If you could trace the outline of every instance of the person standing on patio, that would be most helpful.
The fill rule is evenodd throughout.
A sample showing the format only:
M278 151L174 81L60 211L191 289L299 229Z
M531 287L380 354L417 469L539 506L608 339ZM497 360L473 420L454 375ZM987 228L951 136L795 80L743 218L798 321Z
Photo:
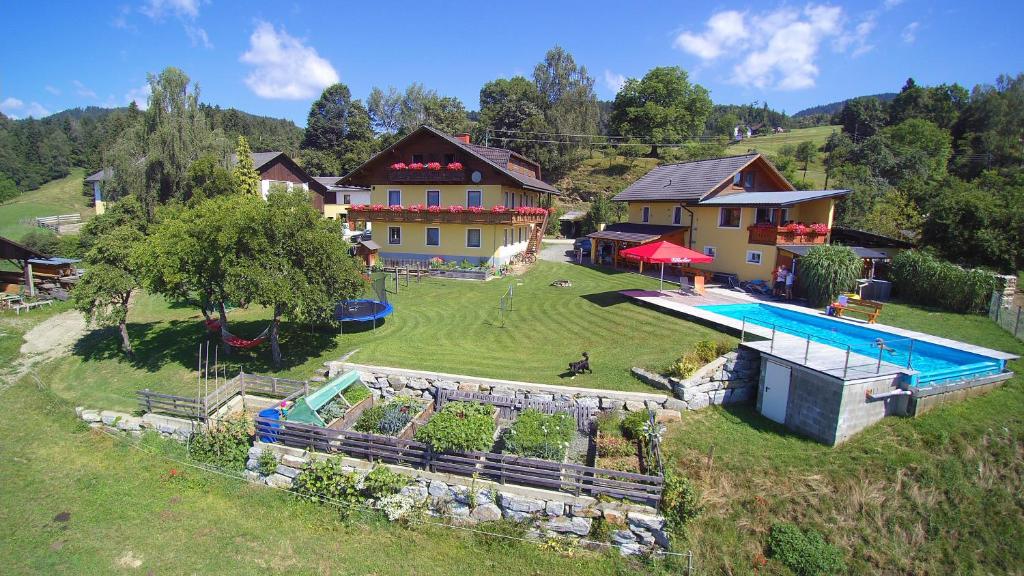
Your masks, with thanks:
M795 280L795 270L787 273L785 280L785 297L787 301L791 301L793 298L793 292Z
M773 295L782 297L784 294L786 283L786 279L788 275L787 269L785 265L780 265L775 274L775 281L773 287Z

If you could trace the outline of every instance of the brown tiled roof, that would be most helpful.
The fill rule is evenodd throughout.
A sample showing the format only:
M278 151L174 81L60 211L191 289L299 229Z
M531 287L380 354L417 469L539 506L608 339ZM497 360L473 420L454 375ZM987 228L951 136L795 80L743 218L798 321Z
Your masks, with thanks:
M683 227L660 225L628 223L616 223L608 226L602 231L595 232L587 236L591 238L632 242L644 243L656 240L664 235L681 230Z
M686 201L699 199L759 156L759 154L744 155L657 166L614 197L613 201L647 200L652 201Z
M441 137L446 139L467 152L493 165L505 174L517 181L525 188L557 195L562 193L549 184L539 179L513 171L508 166L508 160L514 152L507 150L466 143L429 126L425 125L420 128L425 129Z

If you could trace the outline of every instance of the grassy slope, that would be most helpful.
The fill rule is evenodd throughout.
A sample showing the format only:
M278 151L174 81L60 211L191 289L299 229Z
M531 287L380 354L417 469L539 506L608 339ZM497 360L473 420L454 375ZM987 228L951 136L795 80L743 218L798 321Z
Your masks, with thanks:
M605 575L637 573L637 565L608 556L578 552L575 558L565 558L534 545L515 542L488 543L476 535L450 529L415 524L410 527L365 517L340 522L336 510L296 501L286 494L189 468L128 447L77 422L68 402L25 381L0 395L7 410L16 412L19 417L0 420L0 473L4 486L0 493L0 551L4 574L417 574L582 574ZM150 439L146 447L181 459L183 447ZM178 479L168 476L172 467L183 472ZM64 522L55 517L67 512Z
M13 200L0 205L0 236L17 240L35 227L32 219L36 217L76 213L81 213L84 220L90 217L95 213L89 205L89 198L82 194L82 180L85 174L83 169L74 169L67 177L49 182L37 189L25 193Z
M830 448L789 433L747 407L685 414L682 426L672 431L665 447L669 462L701 484L709 512L692 526L688 538L708 573L745 573L754 569L772 521L789 520L817 528L846 551L851 572L859 574L1017 573L1024 560L1024 378L1017 376L1007 385L984 396L941 408L915 419L890 418L870 428L838 448ZM1024 355L1024 346L983 316L965 316L888 303L883 320L888 323ZM767 573L786 573L771 560ZM1024 371L1024 362L1016 362L1011 368Z
M622 289L655 289L658 280L627 273L614 273L541 261L527 276L484 283L452 280L423 280L391 296L396 312L381 327L341 335L329 330L309 332L309 326L284 326L289 339L282 344L288 363L281 376L307 379L323 362L358 348L353 361L507 379L603 388L655 391L631 377L631 366L665 367L700 338L721 337L717 332L631 303L616 293ZM95 331L81 341L73 355L49 366L46 374L56 392L85 406L134 409L134 390L147 387L167 393L194 394L196 350L205 336L198 311L188 308L170 308L162 298L143 295L129 315L129 327L136 349L135 361L125 360L117 350L117 340L112 330ZM232 331L242 336L262 332L269 317L265 310L231 311ZM267 346L252 352L233 355L231 373L240 365L248 371L269 372ZM594 372L571 381L560 377L569 361L577 359L582 351L589 351ZM514 311L507 316L504 328L498 322L498 300L514 280L515 286ZM548 285L555 279L571 279L573 288L555 288Z
M789 144L795 147L801 142L809 140L815 143L819 148L824 145L833 130L839 131L840 127L828 126L820 126L810 128L796 129L785 133L762 136L732 144L725 150L729 154L742 154L752 150L773 155L778 154L779 149L784 145ZM825 175L823 161L823 155L819 152L818 159L810 164L807 173L807 179L819 187L824 187ZM803 179L802 164L798 164L797 177Z

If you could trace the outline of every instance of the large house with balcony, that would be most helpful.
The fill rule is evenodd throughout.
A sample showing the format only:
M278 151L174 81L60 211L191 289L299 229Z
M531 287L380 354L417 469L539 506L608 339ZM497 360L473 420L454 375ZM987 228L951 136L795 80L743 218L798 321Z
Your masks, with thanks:
M367 222L372 223L374 240L380 247L379 257L386 262L428 261L435 258L459 262L467 260L474 264L501 265L538 251L547 219L551 196L559 194L558 190L541 180L541 168L536 162L509 150L472 144L468 134L453 137L428 126L422 126L372 158L342 179L340 185L366 187L371 191L369 205L352 206L347 210L351 227Z
M628 221L611 225L589 236L594 244L591 254L594 261L622 265L618 252L625 248L658 240L668 240L714 257L713 263L694 265L697 269L734 275L740 280L771 280L772 271L782 264L792 269L793 258L803 252L802 247L828 242L833 219L835 199L850 192L846 190L798 191L763 155L754 153L745 155L657 166L612 199L628 204Z

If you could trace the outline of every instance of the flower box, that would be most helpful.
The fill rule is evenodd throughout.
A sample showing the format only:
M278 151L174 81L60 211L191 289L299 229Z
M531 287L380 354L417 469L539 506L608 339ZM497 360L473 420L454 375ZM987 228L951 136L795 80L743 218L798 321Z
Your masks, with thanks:
M439 171L443 168L439 162L431 162L424 165L425 169L433 171Z
M463 169L463 165L459 162L454 162L447 164L446 169L446 170L451 171L462 171Z
M420 163L413 163L408 165L408 169L411 170L423 170L424 168L424 164Z
M407 170L408 166L404 163L399 162L391 165L390 168L393 170Z

